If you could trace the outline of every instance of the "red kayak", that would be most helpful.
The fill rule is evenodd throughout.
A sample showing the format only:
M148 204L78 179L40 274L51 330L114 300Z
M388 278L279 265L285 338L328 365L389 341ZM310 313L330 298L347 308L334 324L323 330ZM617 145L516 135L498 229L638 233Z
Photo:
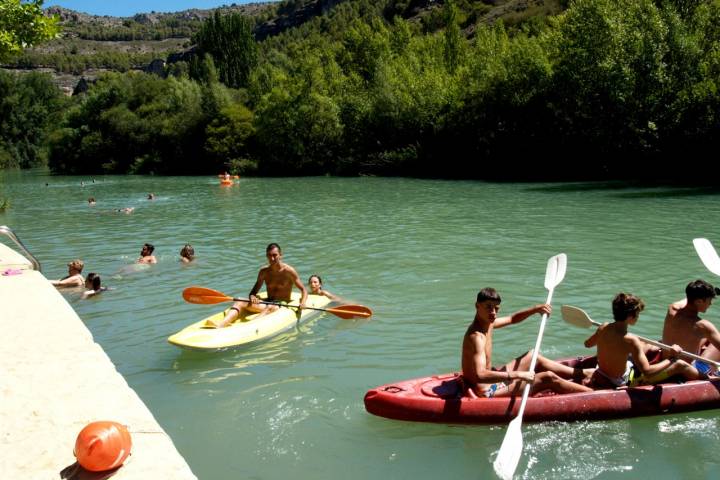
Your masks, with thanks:
M522 422L592 420L654 415L720 408L720 378L682 383L664 383L651 386L600 390L582 393L562 394L543 392L528 399ZM398 420L444 423L479 424L506 423L516 417L521 397L473 398L463 396L457 373L396 382L368 390L364 399L366 410L375 415ZM559 361L573 367L591 368L596 364L594 356L581 359L564 359Z

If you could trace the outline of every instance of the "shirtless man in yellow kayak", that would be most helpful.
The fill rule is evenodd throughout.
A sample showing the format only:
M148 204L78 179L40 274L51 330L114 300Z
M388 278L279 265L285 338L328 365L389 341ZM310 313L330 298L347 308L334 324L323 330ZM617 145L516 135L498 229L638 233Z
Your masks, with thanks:
M270 243L266 249L266 256L268 260L268 265L261 268L256 281L249 295L249 301L239 301L234 303L220 323L213 323L217 328L225 327L239 317L243 310L254 313L266 314L278 309L278 306L261 303L261 299L256 296L265 283L268 296L264 301L275 302L290 302L293 285L302 291L299 309L304 308L307 297L307 291L294 268L282 261L282 249L277 243Z

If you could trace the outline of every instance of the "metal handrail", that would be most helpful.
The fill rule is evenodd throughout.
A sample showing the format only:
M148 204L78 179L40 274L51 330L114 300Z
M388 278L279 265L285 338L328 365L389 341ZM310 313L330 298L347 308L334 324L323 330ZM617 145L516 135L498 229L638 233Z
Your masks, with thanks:
M0 225L0 233L5 234L9 238L23 251L25 255L31 261L34 270L42 272L41 266L39 261L33 256L16 235L9 227L4 225Z

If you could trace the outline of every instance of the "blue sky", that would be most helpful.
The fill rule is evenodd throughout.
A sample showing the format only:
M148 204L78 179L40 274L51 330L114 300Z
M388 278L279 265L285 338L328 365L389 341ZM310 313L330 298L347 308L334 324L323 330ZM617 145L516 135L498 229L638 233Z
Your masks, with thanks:
M105 15L121 17L130 17L137 13L148 13L152 11L161 12L175 12L195 8L203 9L212 8L224 5L252 3L251 0L131 0L116 0L112 1L100 0L45 0L43 6L47 7L56 5L85 13L96 15ZM259 2L264 0L253 0Z

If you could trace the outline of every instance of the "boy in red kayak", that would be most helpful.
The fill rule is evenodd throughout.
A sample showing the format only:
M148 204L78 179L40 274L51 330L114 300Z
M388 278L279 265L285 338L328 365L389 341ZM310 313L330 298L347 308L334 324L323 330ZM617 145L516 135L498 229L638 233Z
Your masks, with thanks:
M266 256L268 260L268 265L261 268L255 284L249 294L249 301L237 301L227 311L223 320L218 325L211 321L209 325L218 328L227 326L240 316L242 310L246 308L249 312L267 314L279 308L275 305L260 303L261 299L257 295L264 282L266 286L268 298L264 301L275 302L290 302L293 285L302 291L298 312L304 307L307 299L307 291L294 268L282 261L282 249L277 243L270 243L266 249Z
M700 279L688 283L685 290L686 298L671 304L668 309L664 322L662 343L677 344L685 351L716 361L720 360L720 332L710 321L700 318L699 314L707 311L712 304L713 300L720 291L708 282ZM715 372L708 364L695 360L692 364L702 377Z
M462 378L468 395L475 397L499 397L520 394L525 383L529 381L532 385L531 394L548 389L561 393L590 391L593 389L566 379L574 378L581 381L584 377L584 372L548 359L538 354L536 365L537 374L528 370L532 355L530 351L499 368L494 368L492 364L492 340L494 330L503 327L521 322L534 314L550 314L552 309L549 304L539 304L503 317L496 317L500 308L501 298L494 288L484 288L478 293L475 306L476 310L475 317L464 335L462 347Z
M620 292L613 299L612 306L614 322L601 325L594 334L585 341L585 346L589 348L596 345L598 366L587 385L596 389L615 388L625 386L656 383L673 375L681 375L688 379L698 379L698 372L686 362L677 358L682 350L677 344L667 351L668 358L651 365L645 354L645 346L635 335L628 333L628 326L636 324L645 304L638 296Z

